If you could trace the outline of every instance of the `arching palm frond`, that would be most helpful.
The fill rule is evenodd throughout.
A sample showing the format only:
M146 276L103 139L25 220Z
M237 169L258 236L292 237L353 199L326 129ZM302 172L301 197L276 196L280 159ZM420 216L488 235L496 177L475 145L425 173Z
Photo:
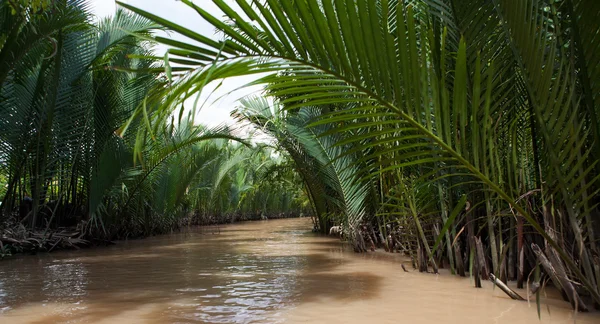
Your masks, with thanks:
M540 164L546 193L559 198L559 209L565 212L574 232L578 231L577 222L595 208L592 199L597 180L586 123L590 118L589 113L580 108L579 82L573 76L576 64L558 52L550 21L541 1L506 1L480 2L476 10L456 1L414 1L414 6L404 2L343 0L322 2L301 0L294 1L236 2L249 19L242 18L223 0L213 0L234 26L224 23L190 1L182 1L225 35L225 41L215 41L172 22L126 4L121 5L201 44L191 48L180 43L164 42L176 48L174 56L197 57L199 64L187 67L188 72L177 83L171 97L159 110L170 111L176 101L213 80L233 76L270 73L254 83L266 83L269 95L279 98L288 111L307 107L338 106L312 127L335 123L340 147L348 143L343 135L358 127L375 131L347 139L381 166L371 176L402 170L418 171L425 180L436 181L444 178L452 181L450 188L459 188L458 194L469 193L475 204L486 203L486 211L496 213L508 209L526 220L560 255L574 275L599 302L600 296L585 251L581 252L582 267L545 230L540 220L519 197L536 188L525 188L514 182L526 176L514 177L532 159L512 149L526 138L531 138L525 151L534 153L533 173ZM589 242L580 236L578 246L590 246ZM493 234L495 217L487 224ZM528 182L538 187L541 182ZM522 124L529 117L530 123Z

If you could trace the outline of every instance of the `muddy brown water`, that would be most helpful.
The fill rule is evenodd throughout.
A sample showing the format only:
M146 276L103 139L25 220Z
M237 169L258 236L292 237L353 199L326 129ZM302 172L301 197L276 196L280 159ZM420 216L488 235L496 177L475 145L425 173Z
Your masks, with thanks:
M378 253L356 254L337 240L310 233L311 221L305 218L235 224L221 227L221 234L211 234L209 229L201 228L184 233L160 236L138 241L122 242L113 247L17 257L0 262L0 323L294 323L539 323L573 323L575 318L568 304L551 295L545 298L542 307L542 318L538 319L535 302L514 302L489 284L482 289L473 289L468 278L458 278L447 274L436 275L402 271L400 264L408 261L397 254ZM600 323L599 313L577 314L576 323Z

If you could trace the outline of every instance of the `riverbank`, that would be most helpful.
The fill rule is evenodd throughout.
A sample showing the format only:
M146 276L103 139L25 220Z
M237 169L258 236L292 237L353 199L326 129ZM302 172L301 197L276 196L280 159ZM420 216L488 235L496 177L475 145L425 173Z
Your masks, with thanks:
M281 213L268 216L261 215L247 216L233 216L226 218L200 218L193 220L184 220L175 226L168 229L155 230L150 234L131 237L119 235L120 230L112 234L98 230L90 230L87 222L80 222L77 226L56 228L45 228L34 230L28 229L20 223L7 223L0 227L0 260L16 255L23 254L49 253L60 250L78 250L84 248L113 245L115 241L133 239L143 239L157 235L172 234L182 231L187 231L195 227L204 227L209 228L233 223L274 219L303 217L302 214L287 214Z
M311 233L312 224L308 217L260 222L247 222L220 226L220 234L208 235L199 227L186 232L126 241L105 248L89 249L84 252L64 251L33 256L19 256L0 262L0 323L80 322L85 323L151 323L194 322L247 323L252 322L285 323L493 323L573 323L576 315L577 323L591 324L600 322L599 313L575 314L570 309L570 305L551 293L542 294L541 321L538 317L535 303L514 301L485 281L482 289L474 289L469 279L448 275L442 268L439 275L425 274L414 271L404 272L400 265L409 261L399 254L377 253L355 254L349 246L336 239Z

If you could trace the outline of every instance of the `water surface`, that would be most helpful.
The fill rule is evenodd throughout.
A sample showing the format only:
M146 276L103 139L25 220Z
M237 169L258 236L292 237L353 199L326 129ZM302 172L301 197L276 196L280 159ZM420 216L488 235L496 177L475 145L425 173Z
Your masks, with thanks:
M243 223L220 227L220 233L211 234L212 230L199 228L180 234L165 235L138 241L122 242L113 247L19 257L0 261L0 323L317 323L562 323L573 323L574 318L568 304L551 295L544 300L541 322L537 315L535 303L514 302L489 284L482 289L472 288L468 278L459 278L445 274L437 275L401 271L400 262L408 262L398 254L374 253L357 255L336 239L310 234L311 222L307 218ZM600 323L600 316L596 314L577 314L577 323Z

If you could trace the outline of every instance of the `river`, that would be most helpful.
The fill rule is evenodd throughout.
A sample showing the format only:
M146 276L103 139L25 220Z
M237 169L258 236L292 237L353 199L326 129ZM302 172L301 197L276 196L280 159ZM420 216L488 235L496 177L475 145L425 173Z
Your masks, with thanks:
M213 228L198 228L185 233L158 236L142 240L120 242L115 246L78 251L60 251L56 253L14 257L0 262L0 323L333 323L568 323L574 323L574 315L567 304L551 293L543 299L541 322L538 318L535 303L513 301L486 282L483 289L474 289L468 279L447 275L422 274L417 271L404 272L399 264L408 261L399 255L380 252L356 255L337 239L315 235L309 231L313 226L308 218L241 223ZM599 313L577 314L576 323L600 323Z

